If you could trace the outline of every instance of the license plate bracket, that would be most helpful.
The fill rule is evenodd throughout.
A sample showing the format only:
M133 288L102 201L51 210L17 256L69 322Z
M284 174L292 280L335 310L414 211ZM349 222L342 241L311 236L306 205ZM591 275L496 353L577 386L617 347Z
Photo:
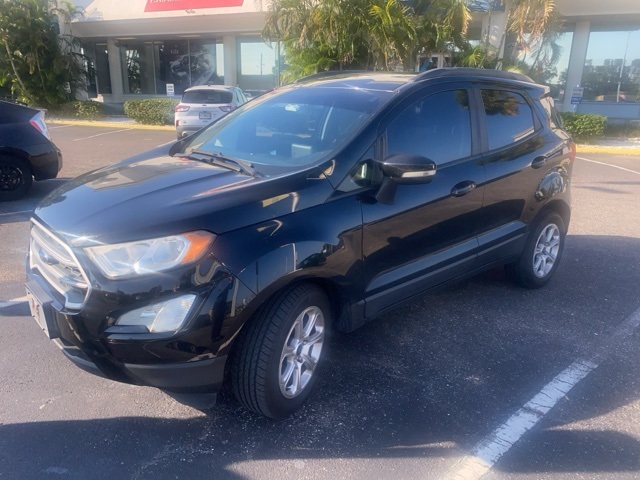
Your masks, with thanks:
M40 327L51 340L59 337L59 333L54 318L52 307L52 300L39 285L33 285L31 282L26 285L26 294L30 310L32 316Z

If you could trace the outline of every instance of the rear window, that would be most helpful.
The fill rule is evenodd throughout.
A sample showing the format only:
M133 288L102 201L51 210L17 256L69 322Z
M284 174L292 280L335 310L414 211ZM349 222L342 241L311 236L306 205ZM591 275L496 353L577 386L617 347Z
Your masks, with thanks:
M183 93L182 103L215 104L224 104L232 102L232 92L220 90L196 90Z

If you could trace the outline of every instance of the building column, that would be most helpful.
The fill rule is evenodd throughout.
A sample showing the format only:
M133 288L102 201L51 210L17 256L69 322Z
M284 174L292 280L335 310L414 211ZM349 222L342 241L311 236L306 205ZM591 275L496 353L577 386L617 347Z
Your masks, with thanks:
M507 26L509 5L507 0L505 3L505 11L495 11L484 14L482 18L482 32L481 40L487 43L497 49L499 49L498 58L502 58L504 51L504 42Z
M583 71L585 63L588 45L590 30L590 22L577 22L575 25L567 74L567 81L565 87L565 93L563 103L563 111L568 112L572 110L571 100L573 89L581 84Z
M237 40L235 36L223 36L224 62L224 81L225 85L236 86L238 83L238 65L237 44Z
M115 39L107 39L107 47L110 76L112 93L111 94L111 101L108 103L123 103L123 78L122 65L120 55L120 49L117 45Z

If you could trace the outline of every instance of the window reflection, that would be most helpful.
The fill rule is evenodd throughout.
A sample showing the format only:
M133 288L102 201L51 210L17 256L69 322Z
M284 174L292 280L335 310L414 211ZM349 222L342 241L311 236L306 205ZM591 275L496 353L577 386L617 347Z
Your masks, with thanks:
M217 54L219 47L214 39L179 39L160 41L123 41L120 45L120 49L123 74L123 90L125 94L165 94L167 83L173 84L176 95L182 94L186 88L196 85L224 83L223 74L218 72L218 63Z
M533 114L530 106L522 96L516 93L500 90L482 89L482 96L486 117L486 122L489 146L490 150L500 148L509 145L526 137L534 131Z
M582 79L584 90L583 100L592 101L623 102L640 102L640 31L617 31L591 32Z

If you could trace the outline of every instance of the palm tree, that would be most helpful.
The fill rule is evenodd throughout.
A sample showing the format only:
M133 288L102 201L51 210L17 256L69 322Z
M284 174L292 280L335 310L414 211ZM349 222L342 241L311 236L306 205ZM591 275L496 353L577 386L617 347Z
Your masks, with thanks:
M506 5L508 18L507 23L507 30L503 38L503 59L508 64L515 64L519 51L534 52L536 59L531 67L542 60L552 59L555 53L557 57L557 45L554 46L554 38L557 39L557 33L561 25L561 18L555 4L555 0L509 0Z

